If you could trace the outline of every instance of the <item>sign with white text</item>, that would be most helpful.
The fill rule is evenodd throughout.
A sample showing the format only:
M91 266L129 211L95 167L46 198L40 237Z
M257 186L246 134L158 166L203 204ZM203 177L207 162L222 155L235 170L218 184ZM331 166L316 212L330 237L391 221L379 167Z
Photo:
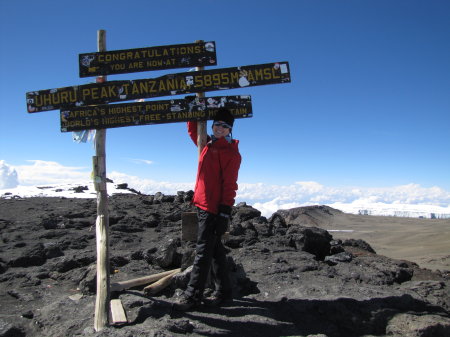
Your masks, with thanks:
M156 124L180 122L191 120L213 120L218 109L223 107L229 109L236 118L245 118L252 117L251 97L247 95L245 96L229 96L209 97L199 98L195 96L189 96L184 99L179 99L159 101L152 101L104 105L77 107L60 111L61 121L61 132L77 131L91 129L99 129L152 124Z
M79 77L97 76L147 71L198 66L211 66L217 64L215 41L205 42L142 48L91 53L79 54Z
M103 83L95 83L83 85L29 92L26 95L27 111L31 113L50 110L61 109L78 106L104 104L114 102L165 96L241 88L270 84L287 83L291 81L288 62L273 63L226 68L171 74L155 78L132 80L110 81Z

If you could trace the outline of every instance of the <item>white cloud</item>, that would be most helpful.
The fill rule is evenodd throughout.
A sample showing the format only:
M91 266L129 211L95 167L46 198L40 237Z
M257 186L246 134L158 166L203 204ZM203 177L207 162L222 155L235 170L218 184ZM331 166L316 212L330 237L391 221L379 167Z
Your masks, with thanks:
M417 214L423 207L427 207L437 213L450 213L450 192L436 186L430 187L423 187L418 184L413 184L385 187L341 187L325 186L317 182L309 181L300 181L287 185L272 185L261 183L239 183L239 188L236 199L237 202L244 201L261 211L264 216L269 216L277 210L309 205L323 204L356 214L360 209L371 209L373 214L377 212L391 213L394 208L398 210L412 212L411 205ZM32 160L30 165L18 166L14 168L0 160L0 189L14 188L20 181L20 185L36 186L72 184L87 184L90 180L91 168L79 167L68 167L55 162ZM194 182L178 182L158 181L131 176L124 173L113 171L106 175L116 183L128 183L128 186L146 194L153 194L157 192L168 194L174 194L178 191L186 191L194 189Z
M13 188L17 187L19 183L18 178L18 176L16 170L7 164L6 164L4 160L0 160L0 189Z
M157 192L161 192L165 194L176 194L177 191L184 191L193 190L194 186L194 183L185 183L181 182L179 183L159 181L132 176L122 173L113 171L107 174L108 178L112 179L116 183L126 183L132 188L136 189L136 190L146 194L153 194Z
M15 169L17 170L20 184L29 186L36 185L47 185L62 184L84 182L89 181L92 170L85 167L74 167L64 166L56 162L37 160L29 160L33 165L26 165L16 166Z
M128 159L132 162L138 164L143 164L150 165L154 164L154 162L150 160L142 159Z
M289 209L297 207L306 206L306 205L296 202L283 202L281 198L276 198L266 202L256 202L252 204L252 206L260 211L262 216L270 217L272 214L281 209Z
M408 212L417 213L417 216L423 215L425 205L432 213L443 214L450 214L450 192L436 186L427 188L416 184L410 184L397 186L377 188L349 187L329 187L313 182L297 182L291 185L264 185L260 183L256 184L241 184L238 193L238 199L252 205L259 210L266 216L270 216L274 212L280 209L287 209L301 206L323 204L348 212L357 213L361 210L368 209L370 214L377 214L381 215L394 214L400 215Z
M388 215L406 217L424 217L428 218L432 217L441 218L450 218L450 205L446 207L427 204L404 204L396 202L394 203L372 202L369 200L357 200L349 204L337 203L329 204L328 206L335 208L347 213L373 215L380 215L384 216Z
M291 185L265 185L261 183L253 184L249 184L243 183L239 185L238 198L245 200L253 200L259 202L276 199L285 203L295 202L299 204L315 204L319 203L326 204L338 202L345 203L349 203L359 200L371 202L396 203L409 204L434 204L444 206L450 205L450 192L436 186L427 188L423 187L418 184L410 184L397 186L376 188L350 187L336 187L324 186L315 182L296 182Z

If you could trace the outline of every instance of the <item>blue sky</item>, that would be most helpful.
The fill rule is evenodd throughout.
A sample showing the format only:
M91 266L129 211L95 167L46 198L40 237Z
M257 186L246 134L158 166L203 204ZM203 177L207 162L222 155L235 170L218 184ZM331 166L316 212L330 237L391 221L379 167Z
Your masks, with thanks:
M32 167L34 160L59 163L62 170L74 168L90 173L93 144L73 143L70 133L61 133L58 110L30 114L26 112L25 92L91 83L95 78L78 78L78 54L96 51L97 29L107 30L107 50L127 49L194 42L199 39L216 42L218 63L217 68L285 61L290 63L291 83L207 93L206 96L247 94L252 95L254 118L236 121L233 136L239 140L243 160L238 183L289 187L299 182L311 182L333 189L372 189L417 186L427 193L435 186L443 190L445 203L450 203L450 2L445 0L352 0L332 1L312 0L246 1L228 0L118 1L114 0L76 1L0 1L0 130L1 134L0 159L12 167ZM107 130L107 171L159 182L190 183L195 179L197 150L187 137L185 123L118 128ZM109 80L148 78L189 69L159 71L108 76Z

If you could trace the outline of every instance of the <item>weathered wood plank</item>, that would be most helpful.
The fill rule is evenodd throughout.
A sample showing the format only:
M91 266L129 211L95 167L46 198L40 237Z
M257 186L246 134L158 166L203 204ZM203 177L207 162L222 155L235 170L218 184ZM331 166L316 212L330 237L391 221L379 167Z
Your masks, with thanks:
M174 276L180 272L181 272L181 268L177 269L170 275L164 277L158 281L144 288L144 293L148 295L152 295L156 294L165 288L169 285L173 277Z
M175 270L170 270L168 271L150 275L138 278L125 281L116 282L111 284L111 291L119 291L146 284L150 284L159 280L162 278L167 276L173 273L179 269L173 269Z
M114 299L112 300L111 301L111 308L112 324L121 324L128 323L128 321L122 303L120 299Z

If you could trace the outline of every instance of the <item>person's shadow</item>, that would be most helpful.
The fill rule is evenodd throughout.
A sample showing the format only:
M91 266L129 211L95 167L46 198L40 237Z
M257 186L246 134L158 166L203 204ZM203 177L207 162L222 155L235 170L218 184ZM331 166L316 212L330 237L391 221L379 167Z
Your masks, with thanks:
M277 302L269 301L260 301L249 298L236 299L231 303L221 307L213 308L202 306L195 310L184 312L175 311L169 302L160 301L159 317L168 314L174 319L184 318L201 323L194 333L204 336L253 336L257 337L266 336L306 336L312 334L323 334L329 337L375 335L384 336L390 319L401 312L419 316L432 314L449 317L449 313L444 309L416 299L409 295L383 297L360 301L349 298L342 298L331 300L282 300ZM131 324L137 324L148 318L158 318L149 313L147 317L141 315L138 321ZM201 326L206 326L203 331Z

